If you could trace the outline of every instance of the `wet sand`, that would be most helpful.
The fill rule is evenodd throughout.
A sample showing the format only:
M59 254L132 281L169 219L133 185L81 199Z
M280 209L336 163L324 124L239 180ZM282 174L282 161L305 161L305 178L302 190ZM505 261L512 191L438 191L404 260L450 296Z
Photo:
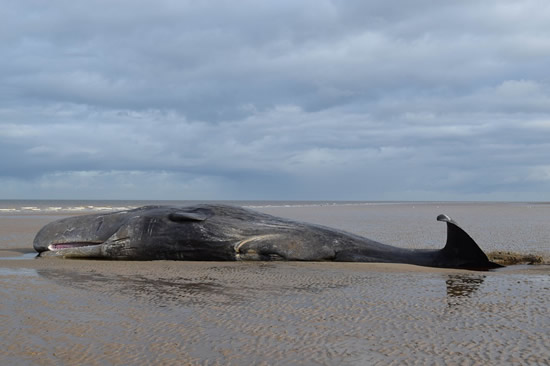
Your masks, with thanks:
M225 365L230 364L301 365L425 364L547 364L550 354L548 298L550 291L549 267L545 266L519 266L493 272L481 272L435 269L404 265L333 263L138 262L75 261L49 258L45 259L0 259L1 298L0 359L2 364L56 365L61 364L156 364Z
M146 262L67 260L52 258L34 259L30 245L18 246L10 240L3 220L0 224L4 242L0 250L0 364L35 365L83 364L88 365L122 364L187 365L359 365L372 364L471 365L504 364L547 365L550 358L550 316L549 311L550 265L513 266L490 272L439 269L405 265L351 263L248 262L184 262L162 261ZM9 228L21 238L34 235L33 229L57 217L39 216L32 222L10 217Z

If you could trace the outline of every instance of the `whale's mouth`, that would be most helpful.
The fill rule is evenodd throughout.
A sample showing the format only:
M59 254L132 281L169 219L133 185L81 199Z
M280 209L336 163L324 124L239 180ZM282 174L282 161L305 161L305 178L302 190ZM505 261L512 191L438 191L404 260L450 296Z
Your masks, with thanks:
M48 246L49 251L56 251L66 249L76 248L87 247L95 246L103 244L103 243L104 242L101 241L97 242L75 242L59 243L55 243Z

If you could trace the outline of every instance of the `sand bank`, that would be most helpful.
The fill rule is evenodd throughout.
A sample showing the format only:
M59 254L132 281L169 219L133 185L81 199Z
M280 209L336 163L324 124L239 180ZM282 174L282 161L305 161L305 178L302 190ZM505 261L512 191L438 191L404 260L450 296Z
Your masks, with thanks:
M21 250L0 251L0 268L1 290L0 363L49 365L68 364L205 364L326 365L399 364L544 364L550 357L548 298L550 286L549 266L516 266L493 272L478 272L427 268L407 265L347 263L191 262L124 262L48 259L22 259Z

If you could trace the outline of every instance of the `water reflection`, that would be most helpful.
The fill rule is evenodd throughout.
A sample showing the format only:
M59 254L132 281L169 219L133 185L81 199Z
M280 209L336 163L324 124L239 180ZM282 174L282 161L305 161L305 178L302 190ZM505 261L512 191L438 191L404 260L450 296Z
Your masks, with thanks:
M446 281L447 291L447 296L452 298L469 297L476 291L484 281L485 277L484 275L478 275L463 274L459 275L449 275Z
M178 277L168 279L158 278L150 278L138 275L134 276L122 275L108 275L92 272L82 272L63 270L42 269L37 271L39 275L58 284L97 292L127 296L149 302L161 307L184 304L201 303L212 301L219 303L233 302L242 300L242 296L237 295L225 286L219 284L208 278L196 279L189 279Z
M217 266L204 266L203 270L195 271L145 272L132 274L127 272L121 274L92 271L81 271L65 269L39 269L37 274L56 284L99 293L109 296L123 296L142 301L161 307L185 306L189 305L250 303L260 298L266 299L297 298L308 298L314 301L335 301L330 299L356 296L376 303L383 300L388 293L412 292L420 298L424 298L423 291L428 293L425 281L420 281L418 288L410 289L410 276L398 273L358 272L336 271L323 268L319 270L289 266L266 266L259 264L237 264ZM437 279L437 287L446 289L440 295L449 307L471 303L475 294L483 284L486 276L478 273L463 273L429 277ZM417 274L422 278L426 274Z
M486 275L472 274L458 274L454 275L449 275L446 281L446 289L448 305L451 306L456 306L468 300L478 290L485 280Z
M33 276L33 277L37 275L37 271L33 269L21 268L4 268L0 267L0 276ZM3 282L7 279L3 278L2 280Z
M0 257L0 260L23 260L34 259L38 257L38 253L34 252L27 252L29 253L24 253L20 255L16 256L14 256Z

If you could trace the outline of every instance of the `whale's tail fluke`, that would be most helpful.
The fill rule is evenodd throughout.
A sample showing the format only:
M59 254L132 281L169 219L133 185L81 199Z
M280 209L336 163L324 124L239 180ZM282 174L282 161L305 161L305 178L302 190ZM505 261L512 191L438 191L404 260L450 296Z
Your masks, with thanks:
M447 241L445 246L439 253L437 260L442 267L447 267L471 269L489 269L502 267L501 265L491 262L475 241L453 220L447 215L442 214L437 217L437 221L447 222Z

